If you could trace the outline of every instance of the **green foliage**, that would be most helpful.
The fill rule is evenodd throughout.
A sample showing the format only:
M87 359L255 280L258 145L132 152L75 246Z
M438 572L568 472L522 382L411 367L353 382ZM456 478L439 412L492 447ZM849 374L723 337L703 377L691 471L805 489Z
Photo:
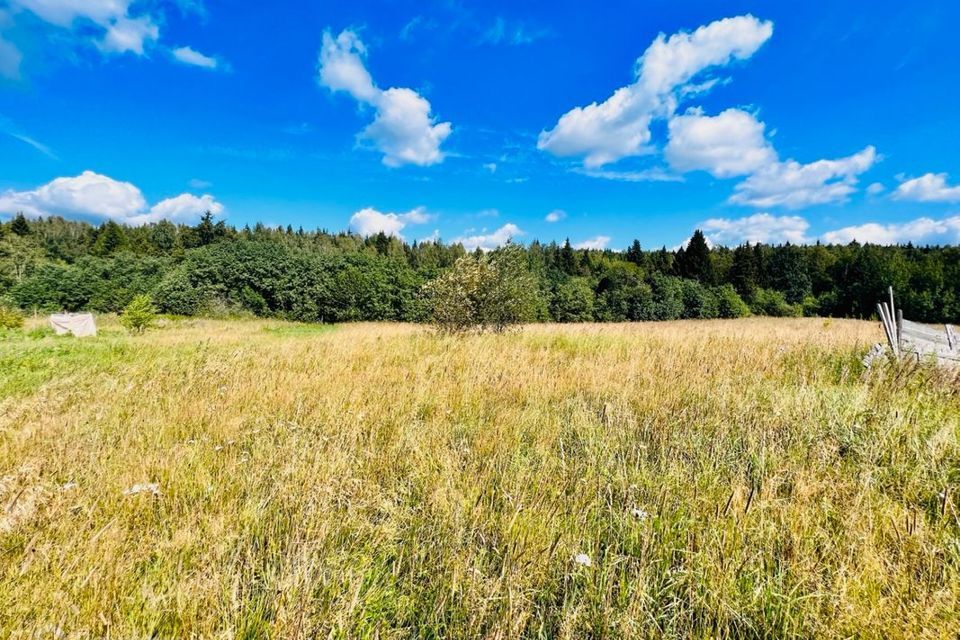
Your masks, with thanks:
M0 294L21 308L42 311L89 311L119 313L136 295L150 294L161 311L182 315L252 315L308 322L336 322L378 320L427 321L435 311L421 286L446 274L467 253L462 246L431 242L407 244L395 237L378 234L365 238L353 234L256 227L237 230L206 214L195 226L164 222L134 227L108 222L100 226L58 218L28 219L20 216L0 225ZM695 233L684 249L645 251L636 240L623 252L574 249L569 242L510 248L529 279L528 307L521 314L526 321L639 321L742 316L744 301L755 314L872 317L876 303L892 284L907 318L933 323L960 321L960 247L935 247L850 245L708 247L702 233ZM490 326L499 324L491 311Z
M589 322L593 320L595 296L592 288L586 278L577 277L559 285L553 297L552 316L557 322Z
M758 289L755 294L751 306L751 311L757 315L761 315L777 317L796 317L802 315L801 308L797 305L792 305L788 303L783 293L779 291L768 289Z
M124 309L120 317L120 323L129 330L134 333L142 333L147 329L151 327L155 320L157 315L150 296L144 295L139 295L134 297Z
M425 285L423 289L430 321L443 332L460 333L472 330L501 332L511 326L534 318L536 306L536 283L527 266L523 250L516 245L509 244L490 255L476 254L465 256L457 261L451 270Z
M18 329L22 329L24 324L24 318L22 312L18 309L4 304L0 304L0 329L11 330Z
M731 284L725 284L712 289L717 302L717 313L719 318L735 318L748 316L750 313L750 309Z

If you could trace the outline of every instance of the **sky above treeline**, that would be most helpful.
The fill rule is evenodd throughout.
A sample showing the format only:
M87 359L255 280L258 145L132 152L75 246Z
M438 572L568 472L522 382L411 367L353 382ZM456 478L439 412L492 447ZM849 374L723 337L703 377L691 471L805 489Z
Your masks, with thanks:
M337 2L218 0L0 0L0 220L16 213L141 224L157 221L194 222L205 209L237 226L253 223L397 235L408 241L435 238L488 249L508 240L571 241L575 246L620 249L637 237L645 247L677 246L699 227L713 244L835 242L954 244L960 240L960 51L952 34L960 15L957 1L667 1L551 2L369 1Z

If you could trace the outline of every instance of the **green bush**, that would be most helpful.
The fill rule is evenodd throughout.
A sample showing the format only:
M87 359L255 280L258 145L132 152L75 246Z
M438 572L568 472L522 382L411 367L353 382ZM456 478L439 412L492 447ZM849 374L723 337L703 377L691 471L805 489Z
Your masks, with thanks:
M0 329L22 329L24 324L24 317L20 310L12 306L0 305Z
M761 288L756 291L751 307L751 311L758 315L777 317L797 317L801 315L802 309L797 305L792 305L787 302L783 293L775 290Z
M523 251L519 246L508 244L491 255L472 254L459 259L449 271L424 285L423 293L432 323L440 330L447 333L460 333L473 330L502 332L513 325L535 319L537 306L537 288L535 279L529 272Z
M723 318L736 318L748 316L750 313L750 309L733 287L728 284L713 288L713 292L716 298L718 317Z
M142 333L152 325L156 318L156 312L151 299L148 295L138 295L125 307L120 317L121 324L133 333Z
M594 318L594 309L595 295L588 281L584 278L577 277L558 285L553 300L552 317L559 322L591 322Z

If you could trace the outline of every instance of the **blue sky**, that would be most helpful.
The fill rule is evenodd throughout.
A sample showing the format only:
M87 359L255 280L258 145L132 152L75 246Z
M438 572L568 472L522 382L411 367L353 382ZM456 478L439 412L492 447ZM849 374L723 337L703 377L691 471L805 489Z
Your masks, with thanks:
M490 248L509 237L621 248L637 237L646 247L677 246L698 226L716 243L846 241L960 243L960 54L951 33L960 16L958 2L757 2L611 1L595 6L577 2L247 2L239 0L0 0L0 217L15 212L143 223L165 218L188 222L208 208L235 225L258 222L370 233L381 229L409 240L434 237Z

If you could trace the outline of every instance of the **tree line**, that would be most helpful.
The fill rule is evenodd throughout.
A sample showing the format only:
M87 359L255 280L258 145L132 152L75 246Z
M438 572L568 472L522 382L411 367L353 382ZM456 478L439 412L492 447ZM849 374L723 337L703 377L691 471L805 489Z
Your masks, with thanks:
M302 321L335 322L361 320L424 321L438 312L438 300L464 287L456 278L480 278L496 264L511 264L510 277L521 281L474 287L489 301L489 290L523 293L516 308L521 320L572 322L738 317L743 315L869 317L889 285L894 287L906 317L924 322L956 322L960 317L960 248L920 246L747 244L732 248L709 246L703 234L697 230L683 248L646 250L636 240L624 251L573 248L570 243L507 245L487 255L437 241L407 243L384 233L366 237L350 233L257 226L238 229L206 214L195 226L165 222L133 227L110 221L97 225L55 217L28 219L19 215L0 225L0 304L28 310L119 312L138 295L149 295L160 312L185 315L253 314Z

